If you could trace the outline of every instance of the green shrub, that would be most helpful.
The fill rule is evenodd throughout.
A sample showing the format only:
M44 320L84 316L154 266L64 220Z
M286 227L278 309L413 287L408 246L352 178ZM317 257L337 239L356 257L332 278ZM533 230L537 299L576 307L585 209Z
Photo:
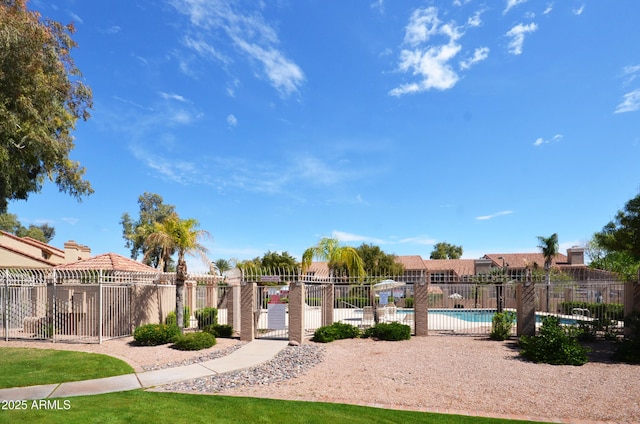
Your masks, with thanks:
M617 321L613 321L607 318L598 318L593 320L581 320L577 321L579 330L578 339L582 341L594 341L600 337L602 337L607 340L618 340L618 334Z
M186 350L192 351L196 350L200 350L209 348L215 345L217 341L214 335L206 332L195 332L191 333L187 333L176 338L173 345L171 346L172 348L185 351Z
M618 346L616 350L615 357L620 360L629 363L636 364L640 364L640 312L637 311L625 319L625 326L629 332Z
M172 342L176 337L180 335L180 330L176 325L158 324L148 324L136 328L133 336L135 341L141 345L152 346L166 344Z
M516 320L516 313L509 311L504 311L506 312L495 313L492 319L492 330L489 336L492 340L504 341L510 337L512 328Z
M591 318L605 318L613 320L624 320L624 309L622 304L614 303L593 303L574 301L567 302L561 302L559 305L560 313L567 315L572 315L573 308L587 309Z
M408 297L404 299L406 300L405 301L404 306L406 308L413 308L414 306L414 298Z
M183 322L183 326L184 328L188 328L190 324L190 308L187 306L184 307ZM177 325L177 320L176 313L177 312L173 311L169 313L168 314L165 320L165 324L170 325Z
M409 340L411 337L411 330L410 326L395 322L389 323L379 323L374 326L367 329L364 333L364 337L373 338L380 340L391 341Z
M211 334L218 338L231 338L233 335L233 328L231 325L221 324L211 324L204 327L202 330Z
M218 323L218 310L215 308L208 307L196 310L194 315L198 322L198 329L201 330L210 325Z
M560 325L558 317L548 316L543 318L539 336L521 336L519 343L521 350L520 354L524 357L532 361L539 363L546 363L554 365L584 365L588 360L587 355L588 349L580 345L577 339L579 331L576 327L570 326L564 328Z
M321 343L327 343L336 340L351 338L356 338L360 336L360 331L358 327L346 323L336 322L328 326L321 327L315 330L312 340Z

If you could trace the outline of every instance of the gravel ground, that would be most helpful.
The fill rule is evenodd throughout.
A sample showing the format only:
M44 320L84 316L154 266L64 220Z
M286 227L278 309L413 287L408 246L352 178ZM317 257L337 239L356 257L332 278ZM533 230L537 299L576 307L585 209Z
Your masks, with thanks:
M374 341L367 339L344 340L322 345L311 343L285 349L272 361L252 369L166 386L164 390L198 393L218 393L229 395L370 405L397 409L451 411L496 414L515 414L529 417L603 421L619 423L640 423L640 366L610 362L611 344L596 344L589 363L579 367L536 364L521 360L513 342L497 342L482 338L436 335L399 342ZM228 353L240 345L238 341L223 339L211 350L195 352L180 352L164 346L152 347L134 347L129 339L106 341L103 345L78 345L20 342L0 342L0 347L21 345L51 347L104 353L123 359L139 370L193 362Z

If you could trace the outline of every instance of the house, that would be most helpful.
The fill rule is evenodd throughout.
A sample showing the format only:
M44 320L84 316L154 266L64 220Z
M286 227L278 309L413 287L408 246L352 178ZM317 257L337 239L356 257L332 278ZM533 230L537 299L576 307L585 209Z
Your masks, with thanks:
M91 252L90 248L79 244L72 240L64 243L64 249L55 247L29 237L19 237L0 230L0 268L39 269L45 269L52 268L61 264L65 264L88 258Z

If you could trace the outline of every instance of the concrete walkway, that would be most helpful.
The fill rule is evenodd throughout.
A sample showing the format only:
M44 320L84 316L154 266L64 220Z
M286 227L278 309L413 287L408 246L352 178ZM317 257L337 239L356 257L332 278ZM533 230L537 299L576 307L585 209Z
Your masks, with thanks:
M288 345L288 340L277 340L257 339L243 346L227 356L195 364L164 369L91 380L5 389L0 389L0 401L7 400L31 400L101 394L139 389L146 389L169 384L253 367L271 359Z

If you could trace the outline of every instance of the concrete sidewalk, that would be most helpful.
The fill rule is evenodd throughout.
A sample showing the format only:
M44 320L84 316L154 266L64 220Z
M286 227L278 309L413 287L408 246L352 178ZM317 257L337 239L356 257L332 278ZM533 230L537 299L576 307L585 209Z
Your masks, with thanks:
M31 400L89 395L150 388L167 384L199 378L253 367L271 359L288 345L288 340L277 340L257 339L243 346L227 356L195 364L165 369L98 379L64 383L5 389L0 389L0 401L7 400Z

